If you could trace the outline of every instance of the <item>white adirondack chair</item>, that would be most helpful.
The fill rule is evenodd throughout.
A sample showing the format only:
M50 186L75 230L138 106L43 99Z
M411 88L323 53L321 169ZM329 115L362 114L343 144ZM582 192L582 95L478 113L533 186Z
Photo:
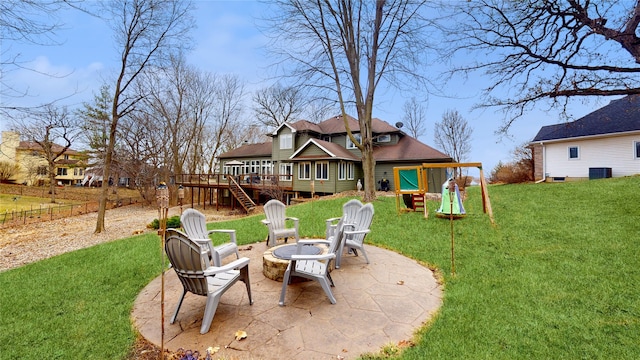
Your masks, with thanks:
M222 229L207 230L206 225L206 218L202 213L194 209L190 208L185 210L181 216L181 225L188 237L209 251L209 256L214 266L221 266L224 258L230 255L235 254L237 258L240 258L236 240L236 230ZM215 247L209 235L219 233L228 234L231 240Z
M208 252L197 243L189 238L183 233L174 229L168 229L165 245L165 250L171 264L183 286L183 292L170 321L171 325L175 322L182 303L187 292L207 297L200 333L205 335L209 330L221 297L229 288L239 280L245 283L250 306L253 304L250 286L248 266L249 258L243 257L223 266L209 266Z
M268 241L267 245L271 247L276 245L279 238L284 238L286 244L288 237L294 237L297 243L299 239L299 234L298 230L299 226L299 218L287 217L285 212L286 206L278 200L272 199L267 202L264 206L264 210L266 218L261 222L268 227ZM293 221L294 228L287 228L286 223L287 219Z
M343 206L343 213L341 217L331 218L326 220L326 234L325 239L329 240L330 237L335 235L336 230L338 229L338 225L344 226L344 224L353 224L357 212L363 205L358 199L353 199L346 202Z
M286 270L283 278L283 282L279 304L280 306L284 306L286 290L292 276L296 276L318 281L332 304L336 304L336 300L331 290L334 284L329 272L331 264L331 261L335 259L340 239L334 235L330 241L324 240L301 240L297 242L297 254L292 255L290 262ZM300 255L301 248L305 245L313 245L315 244L323 244L328 246L328 251L326 254L314 255Z
M364 240L367 234L369 233L374 213L374 209L372 204L368 203L358 210L353 224L344 224L342 245L343 249L337 254L336 263L336 267L339 267L344 250L348 253L352 253L358 256L358 250L360 250L364 256L367 264L369 264L369 260L364 247Z

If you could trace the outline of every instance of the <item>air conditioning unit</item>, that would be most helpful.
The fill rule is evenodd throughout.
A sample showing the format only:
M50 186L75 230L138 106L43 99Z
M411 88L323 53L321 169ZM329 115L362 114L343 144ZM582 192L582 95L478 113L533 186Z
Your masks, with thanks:
M589 168L589 180L594 179L611 178L612 176L612 169L610 168Z

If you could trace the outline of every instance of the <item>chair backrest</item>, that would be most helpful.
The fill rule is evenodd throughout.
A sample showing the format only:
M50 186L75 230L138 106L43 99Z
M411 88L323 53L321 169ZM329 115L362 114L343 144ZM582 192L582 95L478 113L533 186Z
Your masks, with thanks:
M358 211L364 205L360 201L356 199L352 199L343 205L343 215L342 217L345 224L351 224L355 223L355 219Z
M168 229L165 244L165 250L171 264L181 282L186 290L195 294L206 296L208 288L207 281L203 271L208 267L208 257L206 253L202 251L200 246L189 238L186 234L174 229Z
M367 203L357 212L355 220L354 225L351 229L345 229L350 230L352 229L356 231L369 229L372 222L374 211L373 204ZM363 243L366 234L355 234L349 239L358 243Z
M181 216L181 223L182 227L189 238L196 239L208 239L208 232L206 226L206 219L204 215L200 212L194 209L190 208L185 210Z
M269 222L269 226L273 229L285 229L285 219L286 215L285 210L286 209L285 204L276 199L272 199L267 202L264 206L264 210L266 218Z

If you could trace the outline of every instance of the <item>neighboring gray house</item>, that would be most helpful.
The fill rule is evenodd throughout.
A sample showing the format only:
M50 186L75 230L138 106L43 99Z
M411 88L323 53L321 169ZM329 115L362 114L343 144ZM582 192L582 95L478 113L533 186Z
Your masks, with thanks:
M610 177L616 177L640 174L640 95L630 95L623 98L612 101L607 105L575 121L542 127L529 145L533 150L535 181L564 181Z

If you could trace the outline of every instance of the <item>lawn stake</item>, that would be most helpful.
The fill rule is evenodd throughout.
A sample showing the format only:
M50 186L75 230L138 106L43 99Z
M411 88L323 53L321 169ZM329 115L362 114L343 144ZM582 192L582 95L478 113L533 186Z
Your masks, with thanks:
M169 197L169 192L166 183L162 182L158 185L156 196L159 212L159 229L158 233L161 239L161 267L162 271L161 278L161 346L160 359L164 359L164 285L165 259L164 250L166 238L166 230L168 213Z

